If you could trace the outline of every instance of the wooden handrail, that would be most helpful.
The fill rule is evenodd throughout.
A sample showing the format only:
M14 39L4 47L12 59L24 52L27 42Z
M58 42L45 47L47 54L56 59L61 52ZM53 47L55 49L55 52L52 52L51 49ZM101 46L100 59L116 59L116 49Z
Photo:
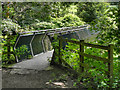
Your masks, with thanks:
M97 60L102 61L105 63L108 63L108 73L106 70L105 72L107 75L109 79L109 87L111 88L112 87L113 79L113 45L111 44L107 46L97 45L95 44L85 43L84 40L77 41L73 40L65 39L60 36L59 41L59 62L62 58L61 59L61 54L60 50L62 47L62 43L63 41L67 42L76 43L74 44L79 44L80 46L79 56L80 58L80 63L81 71L83 72L85 67L83 66L84 64L84 56L87 57L92 58ZM84 53L84 46L86 46L96 48L107 50L108 50L108 59L97 56Z
M63 41L68 42L74 43L77 44L82 44L82 45L91 47L96 48L107 50L111 49L107 46L99 45L87 43L82 43L79 41L72 40L61 38Z
M95 59L101 61L105 62L103 63L108 63L109 61L109 59L104 58L93 55L88 54L80 52L80 55L84 56Z
M109 50L109 47L107 46L98 45L94 44L86 43L81 43L85 46L89 46L90 47L102 49L107 50Z

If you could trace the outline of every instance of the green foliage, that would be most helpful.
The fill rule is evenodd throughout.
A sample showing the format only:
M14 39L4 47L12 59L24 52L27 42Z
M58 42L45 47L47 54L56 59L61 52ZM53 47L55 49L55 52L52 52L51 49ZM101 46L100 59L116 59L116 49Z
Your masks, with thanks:
M18 24L14 23L11 19L6 19L2 20L2 22L1 29L4 30L12 31L13 30L20 31L20 27L21 28Z
M19 57L22 55L29 53L31 51L28 51L28 49L26 45L22 45L22 46L16 49L15 54ZM29 59L31 56L28 56Z
M14 47L13 47L15 43L17 36L4 36L6 37L2 37L2 60L2 64L14 63L15 61L15 56L12 54L10 54L10 58L8 58L8 54L3 54L4 53L8 53L8 46L5 46L11 44L10 46L10 50L11 52L15 52L14 49ZM9 43L8 41L9 39Z
M9 7L10 7L9 9L7 8L8 6L7 7L8 3L7 2L3 2L2 6L3 8L3 14L2 12L3 16L2 14L3 18L5 18L6 20L7 16L7 12L9 12L9 16L13 21L14 22L20 25L21 26L23 26L31 24L35 22L35 19L39 19L41 21L48 21L50 20L51 10L50 3L48 2L39 2L41 3L37 2L10 2Z
M58 54L59 50L58 52L59 43L58 36L56 34L53 38L53 40L52 44L55 54L58 55ZM54 62L59 63L59 58L55 56L54 58Z
M58 18L62 17L70 12L72 10L69 10L69 7L74 3L72 2L67 3L69 2L54 2L50 4L51 8L51 13L52 11L51 16L53 18Z
M38 23L31 24L31 28L33 28L35 30L40 30L47 29L51 29L55 28L55 24L48 22L36 22Z
M110 44L114 44L115 46L114 50L116 51L116 54L119 54L120 52L119 53L120 49L119 45L120 47L120 43L119 36L120 34L117 33L120 33L119 29L118 28L118 8L114 7L114 8L112 7L110 8L100 17L93 22L91 22L91 30L101 31L100 32L100 34L98 36L96 41L100 44L104 44L105 45Z
M80 75L78 79L78 81L81 81L82 80L85 86L93 87L93 86L97 88L106 88L110 87L108 85L109 78L108 80L106 72L108 71L107 67L108 69L108 65L101 61L99 61L85 57L84 56L85 61L84 59L84 64L83 64L85 67L85 72L78 74ZM62 59L64 59L71 67L78 72L80 71L80 67L78 66L80 66L79 53L78 55L79 49L79 45L71 44L73 43L68 43L68 45L67 45L65 50L62 50L62 55L63 53ZM85 47L85 53L101 57L106 58L108 57L108 54L106 50L104 50L93 48L89 48ZM116 60L114 60L114 80L113 87L116 88L118 87L119 83L118 83L120 78L119 74L120 68L118 66L120 63L118 59ZM92 69L90 68L91 66L92 68Z
M62 50L63 56L62 55L63 60L65 60L70 66L74 68L74 70L79 71L80 67L79 69L79 54L77 53L79 50L78 51L79 45L74 44L70 43L68 43L68 46L67 44L65 50ZM74 47L74 48L73 49L73 47Z
M79 17L83 19L83 21L88 22L88 23L95 20L96 19L100 16L102 15L100 14L103 14L107 9L109 5L110 4L106 3L101 2L103 3L99 2L80 2L79 4L78 2L78 7L77 14Z
M86 23L85 22L90 24L91 26L90 30L100 31L96 41L99 44L106 45L110 44L114 44L115 45L114 52L114 56L117 56L114 60L114 80L113 87L116 88L120 88L120 84L118 84L120 81L120 60L117 58L120 57L120 38L119 40L120 35L120 31L118 27L119 22L118 18L119 14L118 11L118 7L110 7L108 3L92 2L79 2L75 3L71 2L24 2L10 2L9 7L11 8L7 8L8 6L8 2L2 2L2 19L3 17L2 26L2 30L6 30L11 31L6 34L8 35L10 34L12 30L14 30L18 32L29 30L36 30L65 27L74 26L78 26L83 25ZM102 69L107 70L107 65L102 62L87 58L85 58L85 63L84 61L86 67L95 67L97 68L89 69L87 68L85 72L80 74L78 81L79 82L82 80L85 86L89 86L96 85L93 87L103 88L108 87L107 82L108 80L106 76L104 71L99 70L97 69ZM79 51L79 46L69 43L66 47L66 49L61 51L64 55L62 57L68 64L74 68L74 70L78 71L80 70L79 65L79 54L77 54ZM103 57L107 58L107 52L99 49L85 47L85 53ZM14 52L19 56L25 53L29 53L27 46L23 45L23 46L19 48L15 51ZM52 43L56 53L58 54L58 47L59 43L56 35L54 43ZM16 35L14 37L10 39L10 44L14 44L16 39ZM5 60L10 61L7 59L7 55L3 54L2 56L2 60ZM3 38L3 44L7 44L7 36ZM14 62L15 58L12 54L10 57L11 62ZM3 46L2 48L3 52L7 51L7 48ZM56 56L55 62L59 62L58 56L57 58ZM7 17L9 11L9 19L7 19L8 15ZM31 58L31 56L27 56L27 58ZM12 50L10 51L13 51L13 47ZM93 79L90 78L93 77Z
M81 20L78 16L77 16L73 14L67 14L63 17L57 18L53 18L52 22L57 25L55 26L58 27L64 27L77 26L84 25L86 23L82 21Z

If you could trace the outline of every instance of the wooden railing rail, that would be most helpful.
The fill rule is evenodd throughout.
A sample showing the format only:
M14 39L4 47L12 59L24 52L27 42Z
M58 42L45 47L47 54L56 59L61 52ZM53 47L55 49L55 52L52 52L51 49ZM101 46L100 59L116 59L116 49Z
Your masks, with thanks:
M62 61L62 55L61 51L62 47L62 43L63 41L68 42L75 43L73 44L78 44L80 47L79 55L80 59L80 64L81 72L84 72L84 68L86 67L83 66L84 62L84 57L86 57L94 59L101 61L105 62L103 63L108 63L108 72L106 73L108 78L109 78L109 86L112 87L113 79L113 45L111 44L107 46L97 45L95 44L85 43L84 40L82 40L78 41L65 39L61 37L59 37L59 61L61 65ZM108 51L108 59L101 57L99 57L97 56L84 53L84 46L86 46L96 48L103 49Z

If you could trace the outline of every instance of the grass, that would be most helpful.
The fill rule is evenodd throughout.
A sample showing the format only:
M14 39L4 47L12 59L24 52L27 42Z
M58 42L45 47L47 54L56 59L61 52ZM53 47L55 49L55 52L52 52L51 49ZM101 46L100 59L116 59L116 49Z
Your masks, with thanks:
M14 64L6 64L2 65L2 67L7 68L9 68L15 64L17 63L12 63Z

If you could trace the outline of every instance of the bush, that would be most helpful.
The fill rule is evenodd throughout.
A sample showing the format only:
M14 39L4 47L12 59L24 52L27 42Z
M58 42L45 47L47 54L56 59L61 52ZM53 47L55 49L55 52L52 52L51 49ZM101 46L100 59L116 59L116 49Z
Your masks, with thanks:
M100 32L96 40L97 40L98 43L103 45L104 44L113 44L115 45L114 49L117 55L118 54L120 53L120 42L119 37L120 37L118 33L120 33L120 31L118 27L119 23L118 16L118 8L116 7L111 7L106 11L107 12L102 15L104 16L102 16L97 19L94 19L96 20L90 23L91 24L91 28L89 29L93 30L100 31Z
M52 21L56 26L57 27L66 27L77 26L84 25L86 23L82 21L77 15L72 14L68 14L63 17L57 18L53 18Z
M5 19L3 20L2 21L2 25L1 26L2 28L0 29L4 30L13 31L11 30L20 31L21 27L17 24L15 23L10 19Z
M92 2L85 2L81 3L81 1L78 5L77 16L80 16L78 17L82 18L82 20L89 23L90 22L96 19L102 14L106 11L109 5L108 3Z
M109 80L107 76L106 71L108 71L108 65L106 64L102 61L97 61L97 60L85 57L84 58L84 64L81 65L84 65L85 69L83 73L79 72L81 71L80 66L79 51L79 47L80 49L79 45L74 44L72 43L68 43L68 44L64 50L63 49L61 50L62 56L62 60L65 60L73 69L79 73L79 75L77 79L78 79L78 82L77 82L79 85L82 80L84 86L88 88L94 88L92 87L99 89L103 88L107 88L109 87L108 84L108 80ZM120 76L119 71L120 73L120 66L119 68L120 60L117 59L119 58L114 58L113 63L114 63L113 74L114 75L113 79L114 77L113 86L111 87L115 88L119 88ZM88 54L89 54L105 58L109 55L108 54L106 50L99 49L87 47L85 45L85 53ZM56 49L56 53L57 55L58 53L58 44L60 44L56 42L54 45L56 46L55 51ZM54 59L55 63L59 63L59 59L56 54L56 58ZM66 67L68 66L63 63L61 64ZM92 67L94 68L89 68Z
M51 29L55 28L55 24L54 24L50 22L37 22L33 24L32 23L30 27L36 30Z

